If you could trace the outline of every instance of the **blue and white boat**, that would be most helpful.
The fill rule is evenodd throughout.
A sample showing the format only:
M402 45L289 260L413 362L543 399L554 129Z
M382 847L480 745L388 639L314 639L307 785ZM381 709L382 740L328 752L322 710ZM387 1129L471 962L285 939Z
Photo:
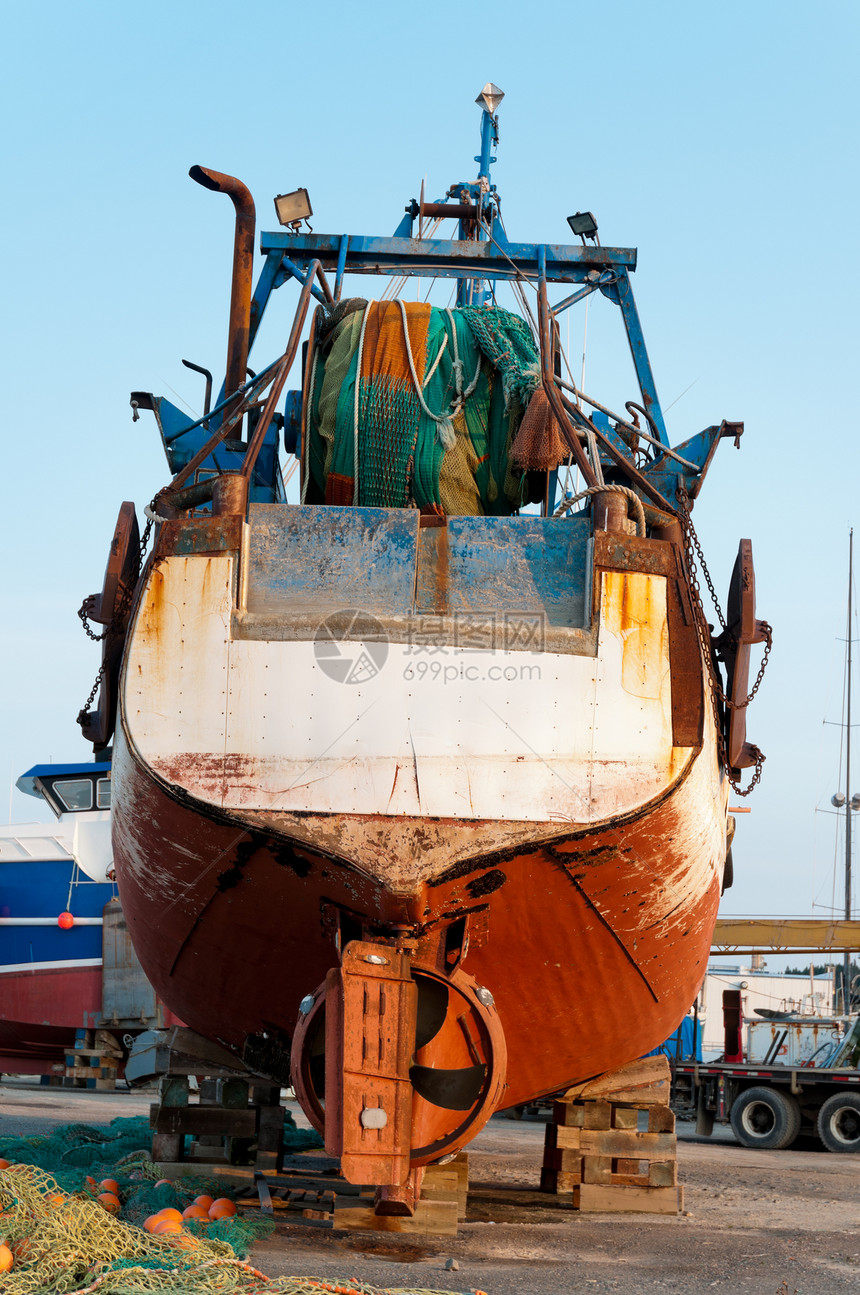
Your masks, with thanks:
M8 1073L48 1073L73 1043L76 1029L96 1026L102 1019L103 911L115 896L110 835L111 766L109 762L35 765L17 780L19 790L46 801L56 816L56 823L30 822L0 826L0 1071Z

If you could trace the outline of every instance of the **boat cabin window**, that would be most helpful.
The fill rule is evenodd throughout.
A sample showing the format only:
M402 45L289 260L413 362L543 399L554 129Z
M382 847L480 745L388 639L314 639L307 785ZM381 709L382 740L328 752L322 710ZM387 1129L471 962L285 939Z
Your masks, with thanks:
M109 809L111 806L111 784L110 777L103 777L98 779L96 785L97 809Z
M58 780L53 783L53 790L57 798L66 809L72 811L88 810L92 808L93 802L93 786L91 778L81 779Z

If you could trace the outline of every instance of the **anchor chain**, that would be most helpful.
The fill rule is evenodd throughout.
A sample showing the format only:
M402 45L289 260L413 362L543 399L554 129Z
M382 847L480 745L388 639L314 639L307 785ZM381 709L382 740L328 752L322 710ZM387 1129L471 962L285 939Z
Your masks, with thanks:
M756 678L746 698L741 702L734 702L724 691L714 661L714 649L719 650L720 639L737 643L737 639L729 629L722 611L700 542L693 525L688 505L689 497L686 491L679 490L679 504L678 513L684 541L684 547L697 631L703 656L707 664L711 698L717 732L719 753L733 791L740 797L747 797L761 780L763 764L766 758L758 747L754 747L756 757L752 779L745 790L733 774L729 763L719 706L720 702L729 712L747 708L759 690L768 664L772 647L772 628L768 622L760 622L765 638L765 648ZM698 569L702 573L722 631L719 640L712 639L704 608L698 577Z

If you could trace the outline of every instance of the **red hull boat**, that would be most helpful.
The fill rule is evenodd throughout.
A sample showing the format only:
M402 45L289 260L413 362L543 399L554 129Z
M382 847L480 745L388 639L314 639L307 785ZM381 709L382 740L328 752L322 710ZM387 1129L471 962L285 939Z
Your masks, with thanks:
M770 635L755 617L751 550L742 540L723 636L713 642L698 595L690 510L718 441L743 429L723 422L670 449L629 288L634 251L599 247L581 212L570 220L582 246L509 244L488 177L498 91L484 87L480 181L456 187L457 203L413 204L405 220L456 218L460 237L448 243L401 226L392 240L301 235L295 218L304 190L289 196L288 233L262 236L267 259L251 306L253 204L239 181L194 167L193 178L230 195L238 211L231 338L223 400L195 424L161 398L134 392L133 405L155 412L176 477L152 504L156 546L139 579L134 509L124 504L102 595L88 611L108 627L100 708L80 719L97 746L115 729L113 842L119 890L137 952L159 995L190 1027L236 1051L253 1071L293 1083L304 1107L353 1181L379 1184L379 1209L410 1208L422 1167L463 1147L491 1114L617 1067L654 1047L679 1024L704 977L730 841L729 783L762 758L744 739L750 645ZM596 289L622 309L644 401L619 417L560 379L558 314ZM345 273L451 276L459 290L456 309L343 297ZM303 285L286 353L246 384L247 348L273 287L291 275ZM287 503L278 469L276 411L313 295L322 299L310 331L301 392L288 393L282 422L301 469L301 503ZM495 303L502 282L535 290L535 332ZM574 296L550 305L552 284L582 284Z

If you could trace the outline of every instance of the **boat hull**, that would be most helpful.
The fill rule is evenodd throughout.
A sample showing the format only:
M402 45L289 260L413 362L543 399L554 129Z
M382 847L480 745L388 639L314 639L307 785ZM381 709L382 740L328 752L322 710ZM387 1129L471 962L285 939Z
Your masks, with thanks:
M192 1028L236 1051L254 1071L294 1084L306 1111L359 1180L401 1190L403 1164L417 1167L464 1144L495 1107L520 1104L621 1065L660 1044L687 1012L705 973L726 855L727 790L682 555L675 543L591 531L586 520L454 518L431 534L415 514L379 509L254 507L242 539L222 518L165 524L139 595L124 661L113 771L113 850L122 905L140 961L160 997ZM369 1164L364 1119L390 1121L387 1151Z
M492 992L505 1030L508 1053L508 1081L503 1103L517 1104L622 1064L659 1044L684 1016L704 976L719 900L724 852L720 789L714 754L700 756L679 783L645 811L622 821L471 857L409 893L396 893L351 863L299 840L210 813L182 799L137 761L121 737L114 752L115 854L122 902L136 951L159 996L194 1029L242 1052L250 1036L279 1035L288 1047L302 998L318 986L339 957L338 939L345 913L365 928L412 928L419 933L417 955L435 963L440 932L465 918L470 932L461 967ZM436 823L438 831L456 831L457 824Z
M54 1065L63 1064L65 1053L73 1047L76 1029L95 1026L101 1015L102 983L102 966L99 958L81 966L70 964L37 966L32 969L0 968L0 1071L13 1074L49 1074Z

